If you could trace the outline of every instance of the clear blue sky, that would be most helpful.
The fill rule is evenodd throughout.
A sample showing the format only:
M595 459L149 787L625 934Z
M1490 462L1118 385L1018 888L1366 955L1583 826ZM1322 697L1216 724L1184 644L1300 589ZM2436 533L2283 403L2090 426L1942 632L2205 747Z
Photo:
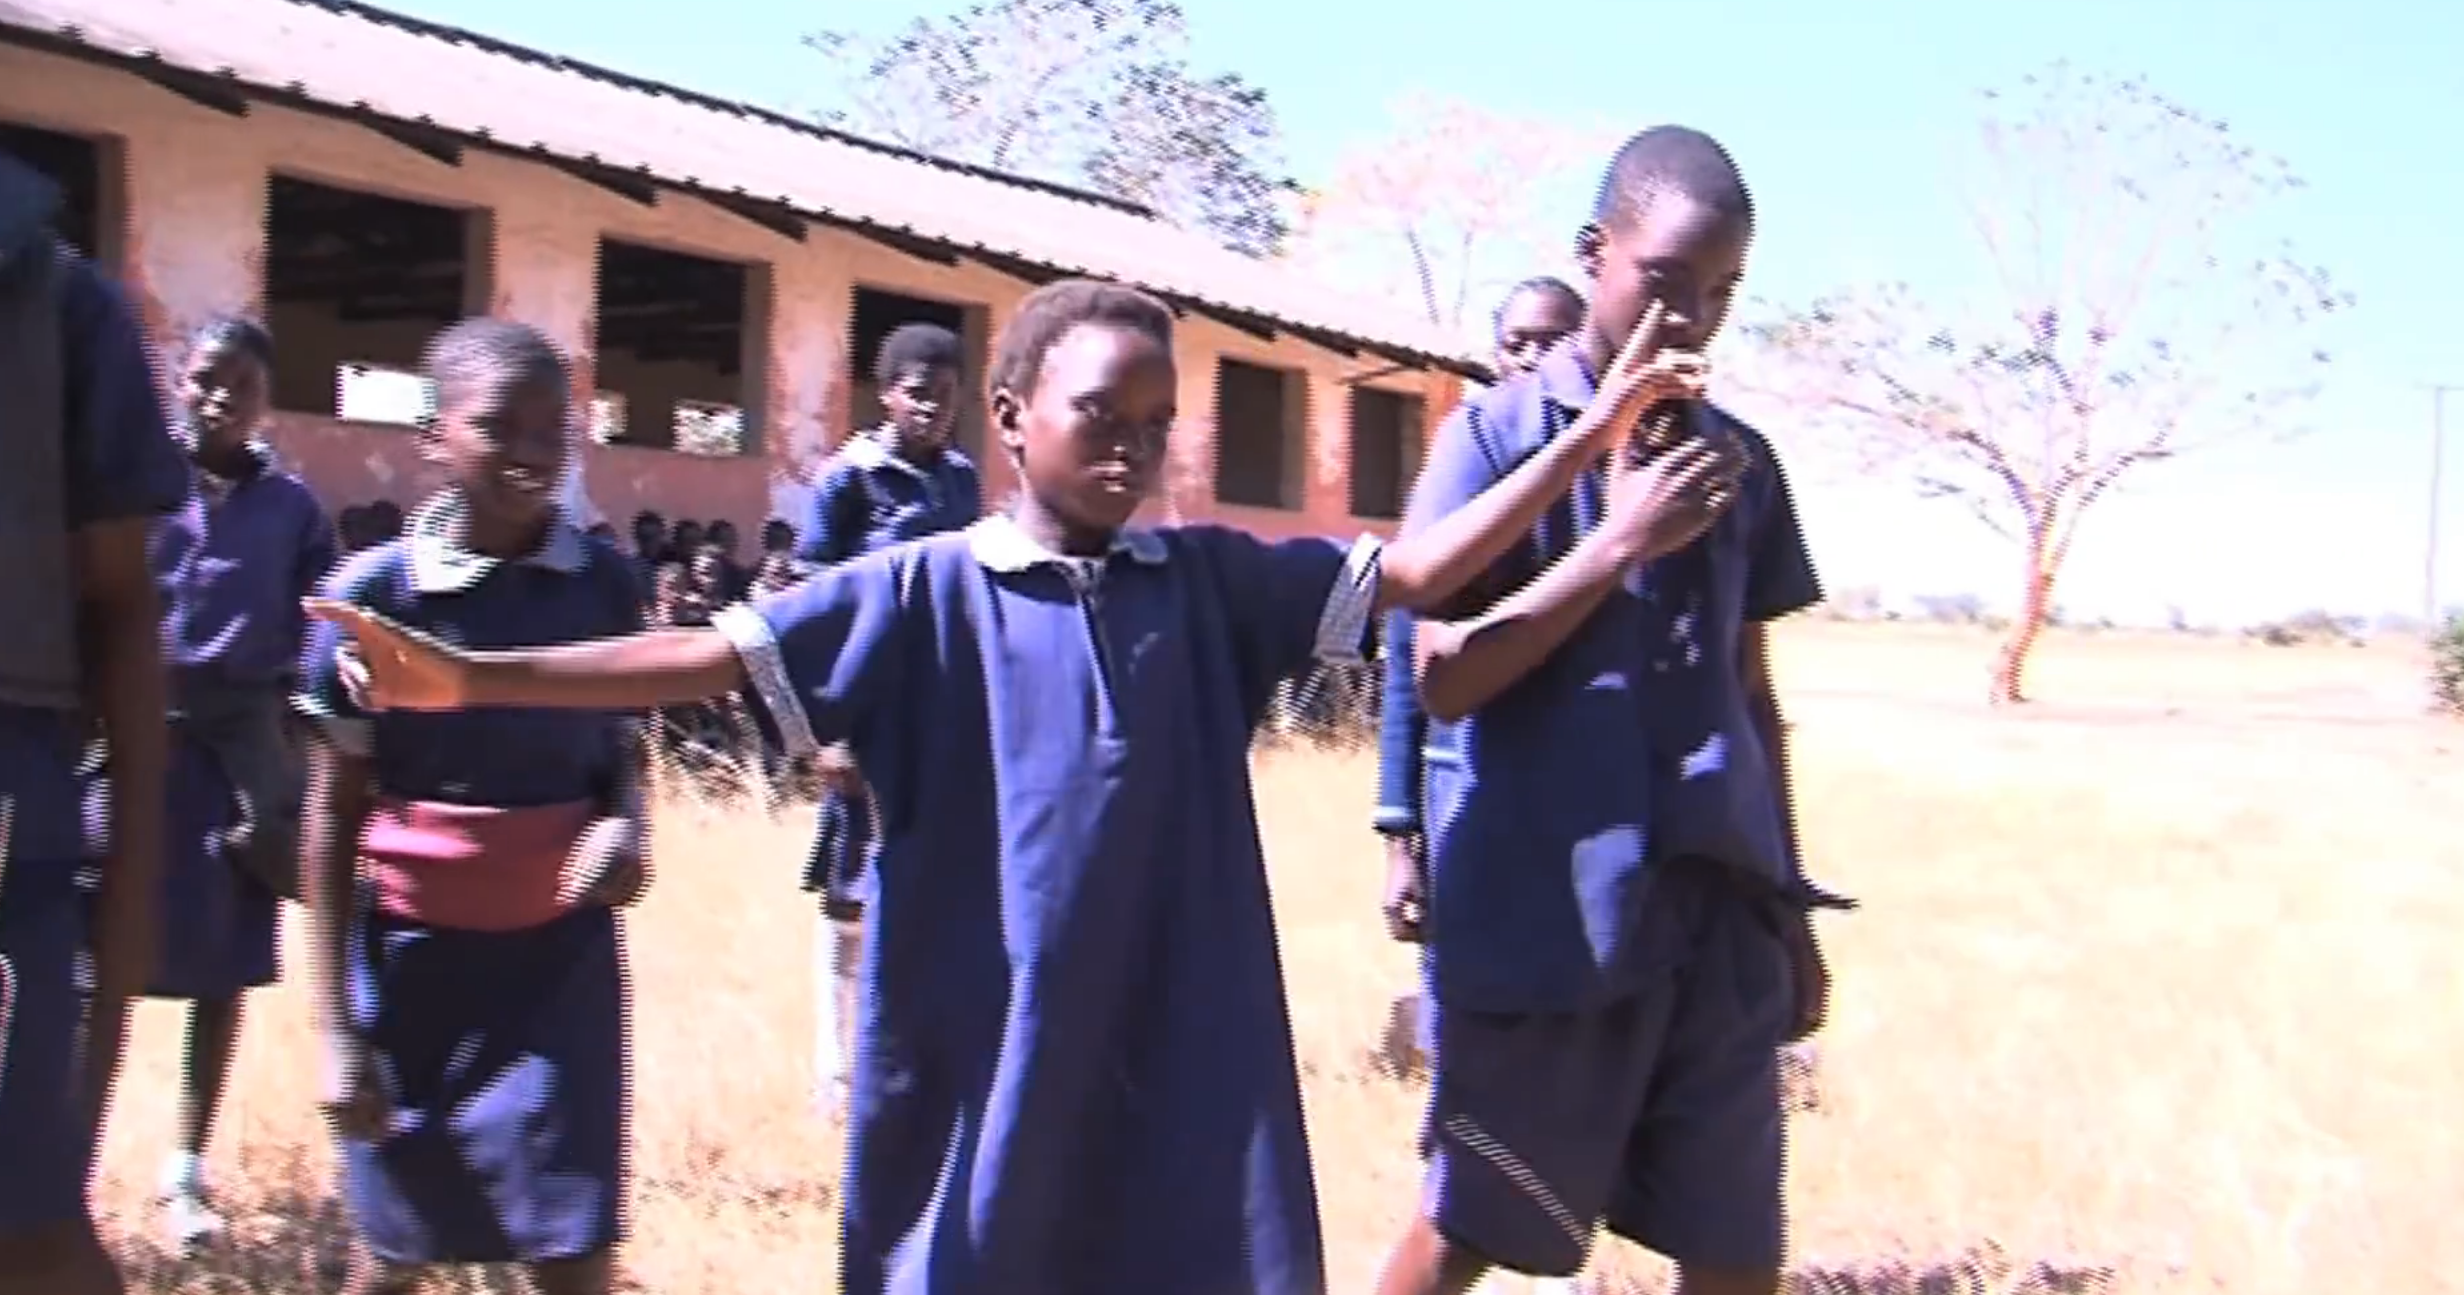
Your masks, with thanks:
M2158 91L2230 122L2247 143L2289 158L2313 188L2282 212L2286 233L2362 299L2336 338L2339 359L2313 436L2292 445L2228 450L2153 471L2089 523L2061 596L2079 612L2153 621L2177 603L2196 619L2235 622L2314 607L2361 613L2416 610L2422 595L2431 381L2464 382L2464 343L2444 309L2464 295L2464 263L2453 243L2464 224L2464 6L2425 0L2356 0L2326 8L2277 0L2073 0L2057 5L1986 5L1945 0L1735 0L1682 8L1641 0L1576 0L1545 7L1273 0L1186 0L1200 63L1241 72L1270 90L1303 181L1311 180L1400 93L1426 89L1521 112L1650 124L1678 119L1720 135L1748 169L1763 217L1748 291L1786 301L1866 278L1905 279L1944 297L1966 289L1941 249L1969 237L1948 185L1956 148L1973 130L1975 89L2009 83L2059 56L2097 72L2146 75ZM876 29L914 7L833 10L772 0L700 0L683 22L675 5L573 0L393 0L416 14L731 97L784 105L811 102L826 68L793 37L832 22ZM1902 595L1969 590L1998 599L2010 588L2015 555L1964 516L1844 480L1800 483L1815 552L1832 585L1873 584ZM2450 492L2441 599L2464 604L2464 486ZM2464 391L2450 397L2451 481L2464 482ZM1546 13L1549 21L1516 27L1500 16Z

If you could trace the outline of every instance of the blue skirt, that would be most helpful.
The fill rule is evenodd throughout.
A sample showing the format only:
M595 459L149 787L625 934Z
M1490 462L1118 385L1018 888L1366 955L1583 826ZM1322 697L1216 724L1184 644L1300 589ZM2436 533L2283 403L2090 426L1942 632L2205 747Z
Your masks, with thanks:
M822 894L825 911L847 920L859 915L871 889L870 865L875 848L873 810L869 799L827 790L820 799L814 839L807 865L803 888Z
M86 1218L86 1182L93 1149L77 1076L87 997L87 916L74 861L11 860L0 882L0 1168L0 1238Z
M351 936L347 970L352 1024L368 1042L393 1113L390 1134L380 1142L343 1144L344 1192L359 1235L378 1258L400 1265L554 1261L589 1256L621 1240L627 1122L628 1012L619 924L612 910L589 907L527 931L479 932L434 928L375 913L361 916Z
M279 897L229 859L224 841L239 821L239 803L232 785L211 749L175 728L172 735L165 825L166 845L157 918L158 960L144 992L152 998L216 1001L275 982L279 976L277 925ZM89 855L100 856L108 850L108 762L88 761L84 798Z

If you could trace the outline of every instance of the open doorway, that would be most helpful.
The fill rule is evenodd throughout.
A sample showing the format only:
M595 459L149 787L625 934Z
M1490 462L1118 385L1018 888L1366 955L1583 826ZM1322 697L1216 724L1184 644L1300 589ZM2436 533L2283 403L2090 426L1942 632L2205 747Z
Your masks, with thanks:
M1400 519L1420 460L1424 405L1419 396L1372 387L1356 386L1351 389L1349 462L1349 511L1354 517L1379 520Z
M87 137L10 122L0 122L0 149L51 180L61 190L62 202L55 225L59 236L86 259L107 267L116 267L119 240L104 228L104 202L107 178L117 171L107 163L107 144Z
M486 246L485 215L275 175L269 179L265 284L268 324L279 341L273 394L277 409L362 422L414 425L427 407L428 393L418 370L424 349L435 334L481 306L487 290L472 248Z
M751 314L750 270L744 265L604 238L598 248L595 379L597 396L592 413L592 434L599 442L714 456L742 455L755 445L744 411L759 407L761 390L747 381L759 368L746 363L748 338L762 334Z
M945 327L959 336L968 368L954 427L955 440L969 457L982 462L984 441L982 385L985 361L986 313L983 308L908 296L890 290L860 286L855 291L850 363L853 379L850 404L851 422L848 433L877 426L885 416L874 378L874 366L883 341L898 327L915 321Z

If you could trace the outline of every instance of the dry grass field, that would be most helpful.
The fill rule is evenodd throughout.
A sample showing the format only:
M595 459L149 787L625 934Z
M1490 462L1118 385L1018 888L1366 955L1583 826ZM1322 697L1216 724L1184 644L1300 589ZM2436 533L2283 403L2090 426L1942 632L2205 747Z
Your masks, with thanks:
M1783 640L1808 842L1819 871L1867 903L1827 927L1839 989L1822 1056L1823 1109L1795 1122L1793 1194L1809 1291L1917 1291L1884 1270L1993 1244L2013 1262L2114 1276L2029 1287L2154 1292L2464 1291L2464 1114L2457 1099L2464 1068L2464 839L2464 729L2420 718L2420 667L2411 648L2272 648L2192 638L2058 635L2045 648L2029 713L1992 716L1979 705L1988 644L1959 631L1804 625ZM638 1167L629 1276L651 1293L828 1290L838 1147L805 1105L809 908L795 892L801 825L677 811L661 825L659 886L632 922L638 1009ZM1361 1291L1414 1193L1415 1089L1377 1073L1368 1050L1410 963L1379 933L1377 849L1364 826L1373 768L1366 753L1264 752L1260 781L1337 1291ZM169 1132L178 1030L170 1008L146 1009L105 1164L114 1237L153 1291L331 1290L336 1245L327 1149L309 1112L315 1069L301 990L288 985L259 1001L213 1168L238 1228L225 1252L183 1265L152 1251L144 1199ZM1649 1261L1604 1253L1607 1289L1658 1289ZM2018 1280L1924 1289L2004 1293Z

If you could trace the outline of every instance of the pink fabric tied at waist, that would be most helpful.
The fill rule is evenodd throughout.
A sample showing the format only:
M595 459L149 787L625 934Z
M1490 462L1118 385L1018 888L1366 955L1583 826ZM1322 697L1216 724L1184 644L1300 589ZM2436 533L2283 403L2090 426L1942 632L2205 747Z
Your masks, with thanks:
M601 811L589 800L518 809L381 799L368 817L360 854L375 885L379 907L388 914L435 927L480 931L508 931L540 926L577 906L559 895L565 864L576 843Z

